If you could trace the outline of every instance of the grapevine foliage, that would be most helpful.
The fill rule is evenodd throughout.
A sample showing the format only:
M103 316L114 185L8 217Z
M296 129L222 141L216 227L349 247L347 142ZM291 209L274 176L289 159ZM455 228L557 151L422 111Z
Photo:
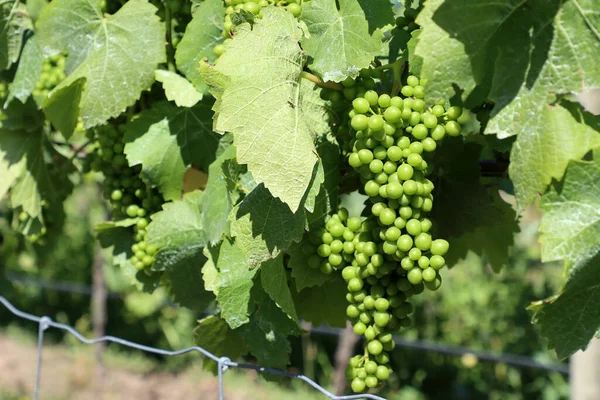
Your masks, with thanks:
M357 334L364 336L364 350L349 360L348 385L357 393L381 386L393 373L388 365L394 345L391 336L412 323L410 297L440 287L445 270L472 251L485 258L496 271L506 267L520 213L540 196L542 261L564 260L566 267L565 287L555 297L533 303L534 320L561 358L585 347L600 328L597 306L600 259L600 168L597 153L600 142L600 119L577 102L576 93L600 86L600 28L596 0L505 0L490 5L474 1L408 0L402 4L385 0L131 0L26 2L9 0L0 3L0 202L7 205L13 229L40 251L62 232L63 205L75 186L95 182L106 201L109 218L94 229L100 245L112 249L113 259L130 283L147 292L164 286L176 302L199 312L210 306L216 313L198 322L198 343L218 354L236 358L250 354L263 366L284 368L289 362L290 336L301 334L300 321L343 327L349 318ZM363 211L350 213L341 204L355 191L365 196ZM499 187L516 198L514 209L501 198Z

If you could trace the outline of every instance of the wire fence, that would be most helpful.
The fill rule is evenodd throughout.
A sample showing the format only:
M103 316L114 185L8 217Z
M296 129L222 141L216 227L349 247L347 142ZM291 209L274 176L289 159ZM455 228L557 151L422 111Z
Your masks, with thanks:
M336 396L309 378L303 375L280 370L235 362L226 357L220 357L199 346L190 347L175 351L171 351L143 345L112 336L107 336L91 339L87 339L74 328L69 325L56 322L47 316L39 317L22 311L18 309L4 297L0 295L0 303L13 314L18 317L38 324L38 349L36 373L34 385L34 400L38 400L40 392L44 342L44 334L48 329L53 328L68 332L82 343L91 345L106 342L114 343L149 353L167 356L175 356L197 351L207 358L215 361L218 365L218 384L219 400L224 400L224 373L230 368L236 368L252 370L265 373L270 373L304 381L309 385L329 398L335 400L369 399L380 400L386 400L382 397L371 394L366 394L342 396Z
M569 366L565 364L541 361L532 357L509 353L498 353L443 343L439 343L423 340L409 340L394 334L393 339L397 347L436 353L459 357L470 355L476 357L478 361L483 361L506 364L521 368L528 368L558 373L569 376ZM6 272L5 277L12 282L27 285L31 285L42 289L58 291L63 293L80 294L91 296L92 292L91 286L77 283L35 278L12 272ZM337 336L343 335L341 329L324 326L310 328L310 333ZM122 296L116 292L108 292L108 299L119 300ZM204 312L199 315L202 317L212 314ZM178 306L169 301L168 306Z

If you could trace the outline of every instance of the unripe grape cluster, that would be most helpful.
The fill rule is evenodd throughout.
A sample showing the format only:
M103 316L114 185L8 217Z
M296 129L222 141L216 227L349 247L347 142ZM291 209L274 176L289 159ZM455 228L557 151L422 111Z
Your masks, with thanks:
M26 234L25 239L30 243L43 245L47 243L45 243L45 238L47 234L47 226L42 226L39 231L30 234ZM49 225L51 228L55 221L52 214L48 212L49 206L48 202L45 200L41 200L42 212L42 220L44 221L45 225ZM26 227L31 221L32 217L26 212L22 210L19 214L17 223L18 229L22 232L26 232Z
M96 142L84 160L84 171L91 170L104 173L104 196L109 202L114 220L128 219L134 219L134 238L136 242L131 249L134 255L131 259L132 264L139 270L143 270L149 273L158 249L145 241L146 229L150 221L149 216L160 210L164 200L157 190L146 185L139 175L142 167L138 165L132 167L128 165L124 152L125 143L122 132L111 125L107 125L85 132L90 139L97 138Z
M366 86L345 84L344 97L355 93L349 115L349 124L353 137L347 145L348 164L359 174L362 189L369 198L364 220L349 217L345 208L326 219L324 228L310 237L305 246L309 266L328 274L339 269L347 284L348 316L356 333L365 337L364 354L351 358L346 373L355 393L377 386L390 376L389 353L394 347L392 334L410 325L413 308L407 299L425 289L437 290L442 282L439 271L446 263L444 256L450 247L446 240L434 238L431 233L433 222L427 217L433 207L433 182L427 178L431 156L445 135L456 136L461 135L461 125L456 121L462 114L462 108L446 106L444 102L429 106L424 102L426 82L410 75L399 96L380 95L369 87L372 77L362 73L360 81L368 82Z
M40 78L36 84L36 86L32 93L36 101L40 101L47 96L49 92L57 86L66 77L65 72L65 62L66 58L64 54L60 53L48 58L44 61Z
M218 58L225 52L225 45L234 35L234 23L232 22L231 15L238 12L245 11L250 13L258 17L262 17L262 9L268 6L278 6L283 7L293 14L295 18L299 17L302 12L301 0L225 0L226 9L226 13L223 24L223 31L222 35L226 42L214 46L213 51Z

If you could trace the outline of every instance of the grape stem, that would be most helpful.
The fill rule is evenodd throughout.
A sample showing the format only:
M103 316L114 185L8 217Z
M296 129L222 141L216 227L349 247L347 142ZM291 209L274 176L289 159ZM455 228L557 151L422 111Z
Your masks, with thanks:
M301 73L301 77L310 81L321 87L326 88L342 92L344 88L341 84L333 82L326 82L322 81L319 77L306 71L302 71Z
M167 2L163 0L163 4L165 11L165 21L166 35L167 65L170 72L176 72L176 69L174 56L175 52L172 42L172 30L171 11Z
M94 142L96 138L95 137L91 139L90 139L87 141L82 145L75 149L74 153L72 155L69 160L72 164L73 161L77 156L80 152L93 142Z

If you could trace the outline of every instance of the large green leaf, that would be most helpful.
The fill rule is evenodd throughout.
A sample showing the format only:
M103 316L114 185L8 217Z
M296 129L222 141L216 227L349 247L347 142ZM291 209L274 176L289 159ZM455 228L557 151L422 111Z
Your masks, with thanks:
M45 159L45 155L48 154L48 145L42 131L35 131L29 132L18 130L3 130L0 125L0 173L2 177L0 181L0 198L10 189L11 191L11 204L13 208L21 207L30 217L42 220L42 200L58 200L62 193L70 192L71 184L64 172L58 175L51 172L51 168L58 168L48 164Z
M533 320L540 325L542 335L548 338L549 346L555 349L559 358L564 359L579 350L584 350L593 338L600 330L600 309L598 305L600 297L600 253L591 259L584 261L570 276L565 286L558 297L538 303L531 308L538 309Z
M315 137L328 132L327 111L313 83L301 78L304 61L304 54L298 43L302 36L297 20L288 12L282 8L270 7L263 9L264 16L251 27L247 22L238 26L236 34L214 68L204 65L203 76L211 79L211 92L218 97L215 107L215 129L219 132L232 132L237 150L237 162L247 164L256 182L264 184L274 196L279 198L295 212L299 207L312 180L314 167L318 160L314 144Z
M542 198L540 206L545 211L540 225L543 261L564 260L568 268L568 279L566 285L558 296L538 304L535 319L541 326L542 332L549 340L550 346L556 349L558 356L563 358L586 346L600 328L600 311L597 306L600 299L600 226L600 158L596 156L594 161L574 161L570 163L562 182L555 184Z
M565 113L549 110L546 105L553 102L556 94L578 92L584 88L600 86L600 21L592 16L597 7L594 0L559 1L533 0L528 1L512 0L485 5L465 0L450 3L437 0L427 2L417 21L423 28L415 52L423 58L422 75L430 81L427 87L430 101L445 98L453 93L452 84L460 86L462 97L470 104L477 104L487 98L495 103L485 133L497 135L501 138L519 134L512 158L517 161L511 168L511 177L516 185L516 195L521 208L533 201L537 193L544 191L551 178L560 178L569 159L579 158L586 142L579 144L569 134L571 127ZM553 163L555 156L559 157L557 163Z
M141 164L142 168L141 176L149 184L158 188L167 200L177 199L181 197L183 186L183 179L186 169L191 165L200 168L207 169L214 159L218 143L217 135L213 133L209 122L211 113L210 108L211 103L207 99L190 108L182 108L166 102L155 103L152 108L143 112L138 119L126 125L126 140L125 153L131 166Z
M321 286L317 286L306 288L300 291L293 290L292 292L299 317L310 322L316 326L323 324L327 324L333 327L346 327L346 312L347 302L345 296L347 292L346 284L340 276L337 276L333 279L328 281Z
M33 25L31 21L25 4L10 1L4 2L0 5L0 72L8 68L19 59L21 52L23 41L23 37L26 30L33 30Z
M163 84L163 88L166 96L169 101L174 101L177 106L182 107L192 107L202 99L202 93L198 92L189 81L177 73L160 69L155 71L155 79Z
M194 332L196 336L196 344L212 353L218 357L228 357L233 360L236 360L247 353L248 349L242 337L238 331L235 331L228 326L227 322L218 316L210 316L199 321L199 325ZM208 368L215 367L214 361L205 361L205 368L208 364Z
M543 193L553 179L560 180L570 160L576 160L581 158L591 149L600 147L600 133L583 123L579 123L564 107L557 105L552 107L545 106L537 113L539 120L536 129L523 133L518 136L511 153L511 161L509 169L509 173L514 185L517 198L521 206L531 203L539 193Z
M356 78L361 68L367 68L382 49L382 34L378 30L372 37L369 33L369 25L366 19L365 14L357 0L313 0L304 4L301 20L306 23L310 36L303 39L302 44L307 53L312 59L309 68L320 76L326 81L340 82L349 77Z
M297 245L292 248L289 252L290 257L288 262L288 266L291 270L291 274L294 279L294 283L297 290L300 291L306 288L316 286L320 286L330 280L332 276L322 273L317 267L316 269L312 268L308 265L308 257L311 256L304 253L301 246Z
M207 93L207 87L203 80L199 71L199 66L200 60L206 58L210 61L214 61L217 58L213 51L214 46L220 43L224 40L222 36L223 22L225 11L222 0L205 0L194 12L192 21L188 24L184 35L177 47L175 56L178 68L193 84L200 93Z
M229 234L229 224L228 217L232 207L232 202L226 176L224 169L224 161L235 159L235 147L231 145L210 165L208 181L206 187L204 199L202 206L203 220L203 225L209 242L213 245L222 239L223 234Z
M147 226L147 241L161 249L172 249L176 252L183 252L187 254L202 253L202 249L206 244L206 237L202 225L202 221L200 210L203 194L200 190L186 194L181 201L179 200L163 204L163 210L153 215L151 223Z
M390 0L357 0L364 13L367 20L370 34L371 34L377 29L381 29L390 24L395 24L394 14L392 9L393 5Z
M78 0L55 0L45 7L38 22L37 38L40 45L46 52L67 52L66 72L70 75L55 89L55 94L61 93L61 89L82 78L86 78L86 84L81 95L80 109L85 129L92 127L120 114L140 97L142 91L149 88L154 81L154 72L159 63L165 62L164 26L155 14L156 8L144 0L130 0L115 14L105 18L100 10L101 0L92 0L85 2ZM63 98L58 96L57 102L62 102Z
M239 327L251 321L249 317L250 312L249 305L253 283L253 279L258 269L250 269L244 253L232 242L228 240L224 240L216 250L212 252L212 259L218 272L216 280L212 285L216 294L217 300L221 309L221 315L227 322L230 327L234 329Z
M24 103L31 94L35 87L41 75L44 61L44 57L39 47L35 35L25 43L15 75L14 79L10 87L10 94L6 101L9 102L15 97Z
M287 205L277 198L273 197L264 186L260 185L247 195L241 203L231 211L231 235L235 237L237 246L243 251L248 260L250 267L254 268L262 263L275 257L287 249L292 242L301 240L304 230L306 218L302 209L292 213Z
M261 281L263 289L282 311L292 319L297 322L298 318L297 317L295 308L288 284L287 274L283 264L283 254L274 259L267 261L261 265L260 272Z
M487 188L480 183L480 170L478 161L482 150L480 145L473 143L464 144L460 138L448 138L435 152L435 174L433 180L435 187L433 208L431 219L437 223L436 235L451 242L450 250L446 258L450 264L465 256L468 251L474 251L480 255L486 255L496 271L507 261L514 234L518 229L515 214L511 207L500 199L497 190Z
M568 265L578 265L589 259L600 250L600 158L597 154L594 162L571 162L562 183L551 188L542 198L541 204L544 214L540 225L543 261L566 260Z
M207 260L201 252L194 252L191 256L168 264L165 269L165 273L163 277L163 283L169 288L169 292L175 301L179 304L196 312L205 310L215 298L213 294L205 289L202 271L202 267ZM160 258L165 256L165 252L161 252L157 258L158 263Z

